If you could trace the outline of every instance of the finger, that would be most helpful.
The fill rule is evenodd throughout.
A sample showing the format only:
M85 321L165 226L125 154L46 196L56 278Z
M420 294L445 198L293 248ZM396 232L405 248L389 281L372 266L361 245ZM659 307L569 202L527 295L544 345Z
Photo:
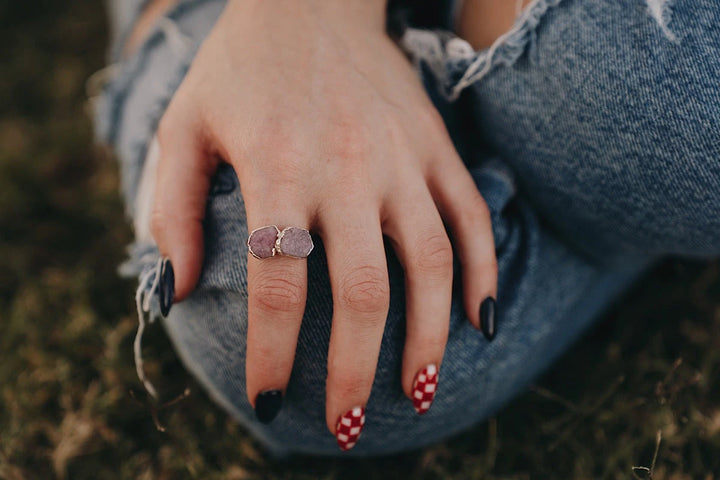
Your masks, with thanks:
M497 264L490 212L475 183L454 149L450 146L443 155L445 162L438 162L435 172L431 172L428 184L441 215L450 229L456 253L461 260L465 311L472 324L483 332L488 340L493 340L497 331L495 308L495 301L497 293Z
M189 120L187 116L173 115L169 109L160 125L157 135L160 151L151 223L152 235L162 255L168 257L171 262L164 270L160 286L163 314L167 315L173 300L180 301L187 297L197 283L201 269L203 253L203 235L202 222L205 214L206 202L211 178L217 168L218 160L214 157L207 155L198 133L201 129L197 122Z
M248 321L246 367L246 386L248 398L260 422L269 423L279 413L282 403L282 398L291 374L298 336L306 302L307 280L307 263L305 259L279 255L258 259L248 251ZM290 226L308 228L308 217L301 209L287 209L294 202L272 203L255 201L256 196L247 196L246 203L248 210L248 224L255 229L250 241L254 254L263 256L269 252L261 252L263 243L271 250L280 230Z
M326 389L326 419L328 427L336 436L340 449L347 450L353 447L361 432L364 422L364 408L370 395L389 306L389 286L387 268L378 211L365 208L331 209L330 216L324 218L322 228L328 262L333 298L333 321L328 356L328 373Z
M448 334L452 294L453 270L453 254L452 247L441 218L425 184L418 181L418 186L409 192L407 196L399 197L389 205L384 230L391 240L405 271L407 331L403 357L402 378L403 391L412 400L418 415L427 412L433 401L438 380L438 370L445 350Z

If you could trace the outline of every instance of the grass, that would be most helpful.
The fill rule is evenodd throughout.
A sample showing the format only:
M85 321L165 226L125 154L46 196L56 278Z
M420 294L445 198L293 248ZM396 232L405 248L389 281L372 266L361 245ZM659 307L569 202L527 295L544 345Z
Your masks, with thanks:
M461 479L597 478L720 479L720 275L720 264L671 260L656 269L526 393L491 420L454 439L425 450L375 460L338 460L299 458L279 463L265 456L254 441L210 401L177 362L159 328L153 328L146 345L155 345L148 368L163 379L162 391L180 393L189 388L189 397L156 412L167 431L156 430L151 409L141 395L132 363L131 346L136 321L132 303L133 283L120 280L114 272L131 237L117 192L117 171L107 153L91 145L91 126L85 114L84 80L103 65L106 33L100 0L45 1L0 3L0 174L0 479L260 479L456 478ZM657 435L663 438L656 453Z

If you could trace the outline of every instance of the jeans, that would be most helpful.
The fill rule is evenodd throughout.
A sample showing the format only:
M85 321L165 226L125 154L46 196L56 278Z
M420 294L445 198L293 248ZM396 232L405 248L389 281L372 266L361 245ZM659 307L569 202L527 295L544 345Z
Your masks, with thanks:
M710 257L720 254L720 37L717 33L720 11L711 0L690 0L672 5L662 0L535 0L519 15L513 28L488 49L477 51L448 31L409 29L402 38L461 155L491 211L499 269L497 337L490 343L466 321L459 289L454 293L449 338L433 407L422 418L401 391L400 376L405 324L403 272L392 250L386 247L391 293L391 303L362 438L347 455L373 455L401 451L434 443L487 418L524 389L596 319L600 313L650 266L667 255ZM215 400L274 453L339 454L336 441L325 426L324 387L332 305L326 260L320 239L308 260L308 298L295 360L282 411L269 426L258 423L246 397L244 360L247 312L246 247L247 229L243 199L234 170L225 164L214 178L205 221L205 262L198 288L188 300L175 305L163 324L184 364ZM152 176L153 136L159 120L199 46L224 7L225 0L182 0L163 19L137 53L125 60L112 57L117 66L95 103L98 137L114 146L122 165L122 185L129 215L135 219L139 237L122 272L141 277L138 296L142 316L160 317L155 283L159 255L142 220L152 196L142 192L143 177Z

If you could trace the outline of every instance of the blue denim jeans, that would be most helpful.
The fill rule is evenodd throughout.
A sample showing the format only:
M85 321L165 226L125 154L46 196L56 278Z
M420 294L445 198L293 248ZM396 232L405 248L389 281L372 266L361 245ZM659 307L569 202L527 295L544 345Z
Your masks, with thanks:
M711 0L690 0L672 5L662 0L535 0L518 17L514 27L489 49L477 51L448 31L408 30L401 41L412 57L491 213L499 266L498 335L490 344L465 319L460 290L454 294L449 337L434 405L420 418L399 386L405 326L403 272L391 249L386 249L391 289L391 304L362 439L347 455L383 454L424 446L454 434L493 414L541 373L622 292L652 264L667 255L710 257L720 254L720 34L720 10ZM274 453L339 454L336 442L325 426L324 388L332 306L324 249L320 240L308 261L308 298L293 370L282 411L269 426L258 423L245 395L245 342L247 311L246 254L247 229L243 199L233 169L224 165L215 177L205 220L205 264L199 285L190 299L175 305L163 324L185 366L219 403ZM122 183L129 214L137 219L139 191L151 139L167 104L185 74L198 47L222 10L225 0L182 0L160 23L138 52L125 61L114 55L114 74L97 100L97 135L114 146L122 165ZM158 252L151 240L139 237L122 272L141 277L139 299L152 320L160 311L154 286ZM142 2L116 1L132 10Z

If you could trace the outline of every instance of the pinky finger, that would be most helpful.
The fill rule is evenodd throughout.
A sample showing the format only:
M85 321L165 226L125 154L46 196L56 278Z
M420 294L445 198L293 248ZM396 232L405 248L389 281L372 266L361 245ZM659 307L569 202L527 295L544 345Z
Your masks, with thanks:
M452 233L454 249L461 261L465 310L469 320L476 328L480 329L489 341L493 340L497 332L496 310L497 282L498 270L490 212L474 181L454 149L448 148L451 152L445 155L446 162L442 162L441 171L430 172L429 186L439 211Z

